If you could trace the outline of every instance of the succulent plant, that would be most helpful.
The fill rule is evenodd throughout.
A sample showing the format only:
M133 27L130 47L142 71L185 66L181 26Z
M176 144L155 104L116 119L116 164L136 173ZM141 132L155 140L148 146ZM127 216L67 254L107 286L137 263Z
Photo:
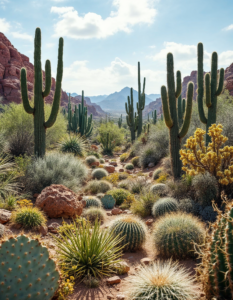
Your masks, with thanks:
M97 219L98 222L103 222L106 216L106 215L105 211L101 208L100 207L96 207L92 206L93 207L90 207L84 211L83 215L86 219L92 223L95 223Z
M134 251L141 248L146 238L146 227L144 223L138 218L134 216L126 215L122 216L117 219L113 221L109 228L110 232L114 234L114 236L118 236L123 239L120 246L124 246L123 250L126 251Z
M0 248L0 298L5 300L18 299L27 299L50 300L58 288L58 283L60 276L55 263L49 256L47 248L41 245L38 240L30 239L24 235L22 235L15 238L12 237L6 241L3 241Z
M99 168L95 169L92 173L92 177L99 180L103 178L103 177L107 177L108 176L108 172L104 169L102 168Z
M163 196L166 194L166 185L162 183L158 183L160 184L155 184L150 187L150 190L154 195Z
M134 165L131 163L129 163L125 165L125 169L128 170L133 170L134 169Z
M116 202L112 195L105 195L105 196L101 198L101 200L102 204L105 209L110 209L114 208Z
M160 175L163 170L162 168L159 168L154 171L152 176L153 180L154 180L158 179Z
M100 199L96 198L98 197L90 196L86 196L87 197L84 197L85 202L86 200L86 208L91 207L102 207L102 203L101 203Z
M176 199L172 198L162 198L155 202L152 208L152 215L155 217L159 217L167 213L172 212L176 212L178 209L178 203Z
M93 155L89 155L91 156L87 156L85 160L85 162L89 165L91 165L93 163L98 162L98 159Z

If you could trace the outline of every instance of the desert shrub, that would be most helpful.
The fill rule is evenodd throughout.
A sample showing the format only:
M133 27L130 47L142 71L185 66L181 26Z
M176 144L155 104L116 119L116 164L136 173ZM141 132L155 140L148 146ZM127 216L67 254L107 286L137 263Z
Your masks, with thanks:
M88 222L87 223L83 219L77 227L75 221L73 224L74 230L68 228L64 230L62 237L53 237L56 240L59 263L64 272L66 272L69 276L73 276L76 278L83 278L87 276L99 277L108 276L115 271L114 264L120 263L121 251L121 247L119 247L121 240L108 231L100 229L100 223L95 222L94 227Z
M162 172L164 170L161 168L159 168L154 171L152 176L153 180L157 180Z
M167 193L172 197L178 199L186 198L190 196L192 196L191 186L185 178L183 179L174 181L172 180L168 180L166 183L167 189Z
M216 178L210 174L208 173L204 173L206 174L199 174L195 176L194 177L192 181L192 186L194 190L197 202L201 205L206 206L211 206L211 201L214 200L218 197L218 191L219 193L218 187L218 183Z
M142 193L139 198L134 201L130 207L130 209L132 212L132 213L144 218L145 217L150 216L152 211L152 208L154 204L157 200L156 196L154 194L150 192L145 192L147 193Z
M129 163L125 165L125 169L128 170L133 170L134 169L134 165L130 163Z
M105 163L105 160L102 158L100 158L99 161L102 165L103 164Z
M204 241L205 233L205 229L204 224L195 217L191 215L182 213L178 212L180 213L168 214L158 219L156 223L154 228L153 233L154 244L157 252L167 259L167 257L180 258L193 257L195 256L194 249L194 243L198 244L202 244Z
M150 187L151 194L152 193L156 195L161 196L162 196L166 195L167 191L167 189L166 185L162 183L157 183L159 184L155 184Z
M135 199L134 195L130 194L132 195L128 195L127 197L121 205L121 207L120 205L121 209L129 209L131 206L134 201L135 203Z
M103 178L108 176L108 172L104 169L102 168L98 168L93 171L92 172L92 176L94 179L98 179L99 180Z
M173 198L162 198L157 201L154 204L152 208L152 214L155 218L167 214L165 213L176 212L178 209L178 202Z
M92 151L94 150L90 151L87 152L87 156L94 156L98 159L100 159L102 155L100 153L96 151Z
M148 266L144 265L140 267L135 276L129 277L128 281L131 288L129 294L128 299L131 300L137 299L146 300L171 300L169 299L178 300L182 300L199 299L200 297L199 287L195 281L195 278L189 273L185 267L181 267L177 262L172 262L171 260L163 262L158 260L152 264Z
M98 162L98 158L97 160L96 156L90 155L92 156L87 156L85 160L86 164L90 166L92 164Z
M46 220L44 213L37 208L35 207L23 207L18 209L13 213L11 221L12 222L15 224L18 224L22 225L23 228L25 228L29 229L38 227L45 224Z
M87 145L86 141L82 136L78 135L68 135L64 138L63 138L59 145L61 152L66 153L72 153L76 156L82 157L85 156L87 147Z
M114 198L112 198L114 197L110 195L106 195L102 197L101 200L102 204L105 209L110 209L114 208L116 202Z
M118 188L124 189L128 190L130 188L130 184L129 180L125 179L127 180L123 180L118 183Z
M113 150L115 153L119 153L121 151L121 147L120 146L116 146Z
M215 222L217 217L217 213L213 208L212 206L207 206L203 207L200 211L200 215L205 222Z
M102 207L102 203L101 202L97 197L91 196L86 196L83 198L86 202L86 208L93 207L98 207L98 208Z
M15 130L14 134L11 136L10 137L8 141L9 147L8 145L9 153L12 155L17 157L21 155L23 156L25 155L29 155L29 156L33 155L34 151L34 139L33 132L28 132L28 128L23 127L23 124L22 126Z
M111 173L113 174L109 174L108 176L103 178L103 179L108 181L109 182L113 184L117 183L117 182L119 179L119 173Z
M105 180L92 180L88 182L85 188L85 192L90 192L91 194L106 193L108 190L112 189L112 184Z
M135 194L140 194L144 188L146 188L148 185L147 178L145 177L137 177L136 179L132 180L129 181L130 185L130 191Z
M193 199L189 198L182 198L184 199L180 199L179 202L178 206L179 210L187 213L197 214L196 208L196 204Z
M84 211L82 215L89 221L92 223L95 223L96 219L99 222L103 223L106 217L106 213L105 212L102 208L98 207L91 207L85 210Z
M129 157L129 153L124 153L120 155L120 161L122 162L126 161Z
M44 188L53 184L62 184L73 191L77 191L87 175L88 170L81 160L77 158L70 154L62 154L54 152L48 154L43 158L39 158L32 161L27 167L25 174L25 184L27 189L33 193L40 193Z
M146 227L143 221L136 217L131 215L126 215L120 217L112 222L109 227L109 231L116 237L118 236L122 238L121 246L123 246L123 250L126 251L134 251L140 249L144 243L146 239L146 231L147 233Z
M167 157L164 157L162 161L162 167L164 171L165 172L170 175L172 175L172 170L171 159L168 155Z
M107 192L108 195L112 195L113 197L116 201L116 205L121 205L128 196L132 194L128 191L124 189L113 189Z
M0 198L0 208L12 211L13 210L16 208L18 203L17 202L17 197L13 194L9 194L8 196L7 194L5 198Z
M105 124L101 124L101 125L98 129L99 134L97 138L100 143L103 143L103 139L105 141L108 134L109 140L109 145L112 145L111 148L112 151L116 146L120 146L124 141L124 129L120 129L117 125L111 122L109 122Z
M131 158L131 163L132 163L134 167L140 167L140 160L139 162L140 158L141 157L137 156L135 157L132 159Z
M163 173L162 173L157 180L157 183L163 183L167 181L168 175L169 174Z
M129 174L125 172L121 172L123 173L118 173L119 180L124 180L128 178L129 176Z

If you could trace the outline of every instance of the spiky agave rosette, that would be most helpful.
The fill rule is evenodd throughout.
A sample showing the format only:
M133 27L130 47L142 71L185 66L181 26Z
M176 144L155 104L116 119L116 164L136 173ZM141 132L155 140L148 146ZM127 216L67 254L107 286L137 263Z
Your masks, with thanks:
M2 242L0 246L0 299L5 300L20 299L29 299L48 300L52 298L58 288L59 284L58 282L60 277L58 270L54 261L49 257L49 253L47 248L41 245L38 239L30 239L24 235L16 237L12 237L7 240Z

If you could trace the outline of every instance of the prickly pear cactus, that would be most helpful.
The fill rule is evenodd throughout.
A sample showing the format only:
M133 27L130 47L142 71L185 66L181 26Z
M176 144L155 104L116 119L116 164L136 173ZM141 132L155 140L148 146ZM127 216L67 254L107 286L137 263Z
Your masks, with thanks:
M22 235L15 238L11 238L6 241L3 241L0 247L0 300L11 300L15 299L22 300L30 299L43 300L50 300L58 288L59 274L54 261L49 256L47 248L41 245L38 240L29 239L28 237Z
M101 198L101 202L102 202L104 208L107 209L111 209L115 206L115 202L116 202L114 198L113 199L112 195L105 195L105 196Z

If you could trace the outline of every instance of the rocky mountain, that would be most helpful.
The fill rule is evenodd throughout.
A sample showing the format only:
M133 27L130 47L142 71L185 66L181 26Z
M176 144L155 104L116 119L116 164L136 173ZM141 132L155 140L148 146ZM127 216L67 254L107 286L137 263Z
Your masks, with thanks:
M18 51L11 43L4 34L0 32L0 96L3 104L8 104L12 102L21 103L20 76L20 72L21 68L25 67L27 71L27 79L28 95L29 99L33 99L34 77L34 65L30 62L28 57ZM92 113L94 117L98 117L103 115L102 110L98 107L93 106L89 98L88 112L88 114ZM45 98L45 103L52 103L55 91L55 80L56 79L52 78L52 82L50 94ZM68 103L68 97L67 93L62 90L61 95L61 106L66 107ZM78 100L71 98L72 103ZM45 74L43 71L43 79L45 78Z
M156 101L156 99L160 98L160 94L149 94L148 97L150 99L153 101Z
M99 95L97 96L88 96L91 100L92 103L98 103L102 101L103 100L109 96L107 95Z

